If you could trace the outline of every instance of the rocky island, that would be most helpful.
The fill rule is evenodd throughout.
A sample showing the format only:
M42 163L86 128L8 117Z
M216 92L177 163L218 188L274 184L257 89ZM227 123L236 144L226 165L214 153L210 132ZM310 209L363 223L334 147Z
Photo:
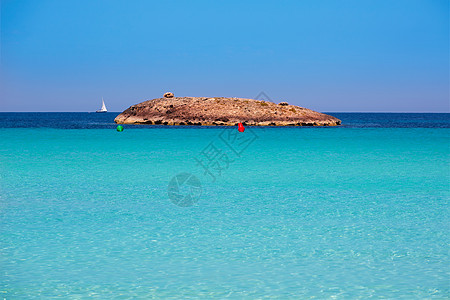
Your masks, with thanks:
M312 110L282 102L278 104L272 102L259 100L239 98L209 97L174 97L172 93L165 93L164 97L146 101L132 106L125 110L115 118L115 122L119 124L179 125L201 125L212 126L217 125L232 126L236 125L240 122L245 125L254 126L335 126L341 124L341 120L329 115L317 112Z

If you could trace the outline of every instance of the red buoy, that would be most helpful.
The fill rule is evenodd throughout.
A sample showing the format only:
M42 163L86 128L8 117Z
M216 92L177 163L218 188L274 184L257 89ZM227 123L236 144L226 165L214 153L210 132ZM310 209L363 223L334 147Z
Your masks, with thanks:
M238 131L240 132L244 132L245 128L242 123L238 123Z

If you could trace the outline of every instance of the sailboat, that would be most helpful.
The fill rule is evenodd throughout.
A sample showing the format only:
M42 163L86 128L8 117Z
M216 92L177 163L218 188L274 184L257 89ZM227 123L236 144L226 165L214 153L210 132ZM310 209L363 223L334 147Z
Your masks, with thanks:
M101 109L97 110L96 113L106 113L107 111L107 109L104 102L103 97L102 98L102 105Z

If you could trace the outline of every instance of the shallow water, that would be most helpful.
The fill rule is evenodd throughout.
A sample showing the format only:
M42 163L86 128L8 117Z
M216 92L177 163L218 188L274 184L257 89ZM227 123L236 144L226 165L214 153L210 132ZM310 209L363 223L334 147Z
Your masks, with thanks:
M114 130L114 114L27 114L5 114L0 114L0 233L0 295L7 299L38 299L55 297L88 298L265 298L405 298L446 298L450 297L448 245L449 241L450 149L450 114L333 114L343 120L345 126L325 128L247 128L243 135L236 136L237 128L128 126L120 133ZM168 185L173 176L185 172L190 173L202 183L195 192L194 206L181 207L174 204L168 197ZM220 159L220 168L208 168L215 180L197 163L213 156ZM180 193L185 195L193 190L185 186Z

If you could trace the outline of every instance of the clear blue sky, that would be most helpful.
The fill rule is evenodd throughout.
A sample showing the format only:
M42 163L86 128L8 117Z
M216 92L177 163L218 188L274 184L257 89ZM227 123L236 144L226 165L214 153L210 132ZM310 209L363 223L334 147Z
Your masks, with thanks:
M171 91L177 96L227 96L252 98L264 90L275 102L283 101L321 111L449 112L449 4L448 0L284 1L233 1L166 1L26 0L1 0L1 74L0 111L92 111L98 109L103 95L110 111L122 111L131 105L147 99L161 97L164 92Z

